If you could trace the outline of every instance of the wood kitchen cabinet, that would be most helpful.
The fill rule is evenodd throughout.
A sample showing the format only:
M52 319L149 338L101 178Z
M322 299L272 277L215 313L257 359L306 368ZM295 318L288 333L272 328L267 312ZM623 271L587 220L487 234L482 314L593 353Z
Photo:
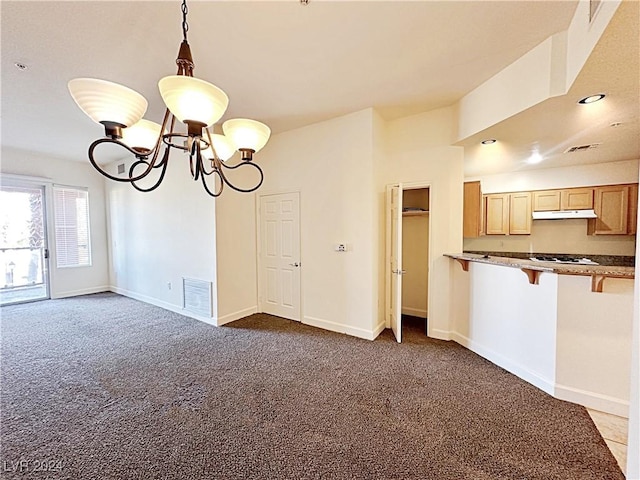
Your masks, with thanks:
M522 235L531 234L532 222L532 211L594 210L597 218L587 219L587 234L592 235L635 235L637 231L638 199L638 183L617 185L570 188L512 193L498 193L483 196L485 235ZM465 237L467 232L466 204L467 192L465 183ZM473 191L473 195L480 195L479 186L477 191Z
M531 192L521 192L519 193L511 193L509 196L509 234L516 235L526 235L531 234L532 214L532 209Z
M573 188L571 189L566 189L561 191L561 210L579 210L594 209L594 188Z
M484 196L485 212L485 233L488 235L505 235L509 233L509 194L491 194Z
M596 187L594 190L594 208L597 218L589 220L588 229L588 234L602 235L606 234L611 235L624 235L629 233L628 225L630 221L629 202L631 185L615 185L611 186Z
M533 211L549 211L572 210L578 210L593 209L594 193L594 188L570 188L572 189L554 190L545 190L532 192L533 196Z
M556 211L560 210L561 202L561 190L545 190L541 191L533 191L533 211Z
M531 234L532 211L531 192L520 192L518 193L496 194L485 195L485 233L488 235L505 235L509 234L518 235Z
M464 182L464 189L463 224L463 238L476 238L483 234L483 199L481 190L481 186L479 180L474 182Z
M638 184L631 184L629 192L628 225L628 234L633 235L637 234L637 225L638 203Z

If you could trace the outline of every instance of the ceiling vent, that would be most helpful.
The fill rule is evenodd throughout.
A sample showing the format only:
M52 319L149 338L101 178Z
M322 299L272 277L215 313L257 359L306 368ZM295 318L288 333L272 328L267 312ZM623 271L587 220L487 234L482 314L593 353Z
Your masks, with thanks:
M598 143L593 143L595 144L589 144L570 147L563 152L563 153L567 153L580 152L588 150L597 148L597 147L602 144Z

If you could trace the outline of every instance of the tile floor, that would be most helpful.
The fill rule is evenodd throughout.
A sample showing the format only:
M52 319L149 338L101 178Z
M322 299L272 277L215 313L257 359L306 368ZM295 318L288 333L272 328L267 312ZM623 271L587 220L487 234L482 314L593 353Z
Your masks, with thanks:
M587 409L589 414L612 453L616 459L622 471L626 472L627 449L628 419L599 411Z

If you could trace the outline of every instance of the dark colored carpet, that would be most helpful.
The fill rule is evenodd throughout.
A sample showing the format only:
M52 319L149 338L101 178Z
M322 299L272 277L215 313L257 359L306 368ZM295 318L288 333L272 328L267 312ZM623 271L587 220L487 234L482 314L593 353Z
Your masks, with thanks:
M5 478L140 479L472 479L611 480L624 478L584 408L552 398L454 343L430 340L422 334L423 324L405 331L405 343L398 345L387 331L373 342L324 331L267 315L254 315L222 328L212 327L164 310L110 293L2 308L1 474ZM33 471L44 462L51 472Z

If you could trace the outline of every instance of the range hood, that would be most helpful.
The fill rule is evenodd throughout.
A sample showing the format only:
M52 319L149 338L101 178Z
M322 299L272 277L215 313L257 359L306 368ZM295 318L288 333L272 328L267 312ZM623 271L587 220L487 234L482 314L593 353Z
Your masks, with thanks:
M570 219L593 218L597 218L594 209L590 209L588 210L574 210L552 211L540 211L531 213L534 220L539 219L549 220L560 219Z

